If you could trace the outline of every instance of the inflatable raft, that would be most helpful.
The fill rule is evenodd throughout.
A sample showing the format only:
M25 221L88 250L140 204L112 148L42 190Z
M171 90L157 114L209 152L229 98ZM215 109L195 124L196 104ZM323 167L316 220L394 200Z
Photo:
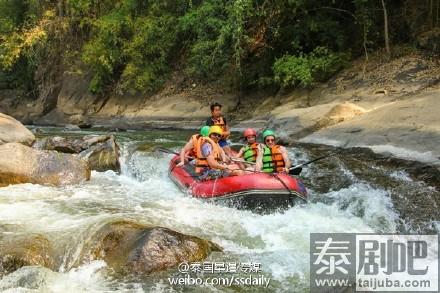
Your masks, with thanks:
M193 197L209 201L214 201L229 206L241 209L262 210L284 209L299 203L303 203L307 201L307 191L300 179L291 176L287 174L250 173L245 175L228 177L212 180L200 181L192 164L186 164L182 167L176 167L180 157L176 156L170 161L169 168L169 176L182 191L189 193Z

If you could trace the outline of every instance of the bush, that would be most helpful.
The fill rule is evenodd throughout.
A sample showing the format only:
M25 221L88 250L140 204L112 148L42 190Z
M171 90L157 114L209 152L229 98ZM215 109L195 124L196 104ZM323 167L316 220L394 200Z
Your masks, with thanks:
M174 49L176 36L176 19L171 16L163 16L161 17L145 17L137 18L134 24L134 30L133 37L128 41L124 47L124 59L128 61L121 75L120 85L122 90L131 90L152 92L162 85L170 68L169 63L172 50Z
M324 81L340 70L344 65L347 59L347 55L342 53L335 53L330 51L324 47L317 47L309 54L301 54L297 56L286 55L276 60L273 66L274 78L275 83L282 86L295 86L299 85L304 86L308 86L317 81Z
M94 37L84 46L83 51L82 58L85 63L92 67L94 74L92 81L90 85L90 90L94 93L99 93L103 91L104 86L115 78L117 73L117 69L123 64L123 60L122 49L126 40L130 34L131 25L130 20L125 14L118 12L114 12L99 19L95 22L93 31Z

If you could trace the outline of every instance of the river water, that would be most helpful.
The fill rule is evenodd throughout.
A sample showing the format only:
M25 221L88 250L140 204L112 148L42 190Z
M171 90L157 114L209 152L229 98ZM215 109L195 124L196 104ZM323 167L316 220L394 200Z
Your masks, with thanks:
M437 233L440 228L438 210L439 191L431 184L417 179L406 171L405 167L378 159L370 160L368 155L358 156L358 152L343 153L311 165L300 174L310 193L310 203L294 207L285 211L262 215L206 203L189 197L178 189L167 176L168 161L172 156L152 151L158 146L178 150L185 142L192 132L156 130L150 131L116 132L116 137L121 146L122 175L111 172L93 172L90 181L80 185L57 187L23 184L0 188L0 242L31 235L42 235L49 240L54 251L56 268L51 270L40 267L25 267L0 279L0 290L10 292L110 292L114 291L135 292L178 292L187 291L248 292L264 289L260 287L182 287L170 285L167 278L178 272L174 270L141 278L130 276L117 276L101 261L79 263L82 248L87 245L91 235L106 223L116 220L132 220L139 223L167 227L177 231L211 240L224 248L224 253L214 252L207 260L214 262L261 263L262 274L272 280L266 290L281 292L307 292L309 285L309 233L320 232ZM326 147L299 145L288 149L292 160L297 164L333 151ZM42 128L43 136L54 135L77 136L102 133L98 131L75 131L67 132L54 128Z

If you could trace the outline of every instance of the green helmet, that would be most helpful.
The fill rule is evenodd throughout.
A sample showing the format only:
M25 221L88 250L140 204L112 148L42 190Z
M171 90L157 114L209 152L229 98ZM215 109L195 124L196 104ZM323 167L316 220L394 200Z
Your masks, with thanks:
M264 141L266 137L269 136L274 136L274 138L276 137L274 131L269 129L265 130L262 134L263 138Z
M200 135L204 137L207 137L209 134L210 126L206 126L208 125L204 126L200 129Z

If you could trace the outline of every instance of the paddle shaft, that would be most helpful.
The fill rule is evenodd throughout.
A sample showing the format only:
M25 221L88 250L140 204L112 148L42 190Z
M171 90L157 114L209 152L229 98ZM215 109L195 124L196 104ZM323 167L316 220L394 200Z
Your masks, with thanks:
M341 152L343 149L341 148L340 150L336 151L333 152L327 155L322 156L309 161L289 168L289 171L292 170L299 168L303 166L305 166L317 161L330 157Z

